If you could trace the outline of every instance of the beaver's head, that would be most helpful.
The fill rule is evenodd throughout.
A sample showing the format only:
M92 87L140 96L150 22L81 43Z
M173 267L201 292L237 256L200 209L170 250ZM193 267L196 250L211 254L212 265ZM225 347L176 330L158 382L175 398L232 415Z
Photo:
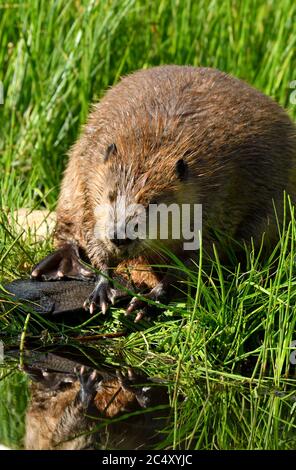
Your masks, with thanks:
M180 225L182 217L183 205L189 202L190 182L190 168L187 162L187 155L178 152L159 149L150 155L140 154L128 158L126 153L113 142L106 149L104 163L100 167L100 197L94 211L95 219L94 235L96 239L104 243L106 250L118 259L130 258L150 249L155 250L157 245L162 244L168 247L184 238L180 232Z

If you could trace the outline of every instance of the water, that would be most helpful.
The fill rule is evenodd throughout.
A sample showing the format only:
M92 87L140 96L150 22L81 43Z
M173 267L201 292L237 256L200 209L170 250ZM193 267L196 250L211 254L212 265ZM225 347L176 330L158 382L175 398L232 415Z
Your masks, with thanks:
M52 348L39 348L25 351L21 356L16 348L5 353L5 361L1 368L2 379L0 383L1 398L0 403L0 442L13 448L38 449L149 449L163 439L163 433L169 414L167 386L156 379L150 378L142 371L123 365L116 367L108 363L97 351L87 347L81 348L58 346Z

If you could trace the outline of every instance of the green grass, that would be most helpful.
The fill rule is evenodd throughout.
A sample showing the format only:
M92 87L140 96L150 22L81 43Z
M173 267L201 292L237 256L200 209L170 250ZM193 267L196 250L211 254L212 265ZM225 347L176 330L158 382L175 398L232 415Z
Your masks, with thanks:
M246 80L281 103L295 120L296 106L289 103L291 81L296 79L296 3L292 0L277 2L256 0L234 1L147 0L53 1L7 1L0 3L0 80L4 82L5 102L0 108L0 168L1 182L0 257L1 279L11 280L27 273L32 265L50 250L50 240L38 244L33 236L24 243L8 224L7 211L22 207L55 207L61 175L66 162L66 154L86 118L91 102L100 98L106 88L116 82L121 75L140 68L166 63L213 66ZM169 380L173 414L164 445L168 448L229 449L293 449L296 443L295 400L295 366L290 364L290 343L296 339L295 291L296 279L295 254L296 229L294 221L285 228L280 245L262 266L250 253L246 269L238 265L229 271L214 259L211 272L202 273L202 265L189 275L187 304L173 305L154 322L136 326L115 309L106 320L98 315L75 326L54 323L31 313L26 333L39 334L43 329L63 340L75 334L128 329L128 336L111 342L123 362L142 368L147 374ZM21 442L23 415L27 397L25 381L13 372L0 385L0 442L16 446ZM14 341L23 330L26 315L12 306L11 311L0 315L0 331L8 342ZM3 375L13 366L4 366ZM191 293L197 285L197 296ZM13 418L6 410L13 409Z

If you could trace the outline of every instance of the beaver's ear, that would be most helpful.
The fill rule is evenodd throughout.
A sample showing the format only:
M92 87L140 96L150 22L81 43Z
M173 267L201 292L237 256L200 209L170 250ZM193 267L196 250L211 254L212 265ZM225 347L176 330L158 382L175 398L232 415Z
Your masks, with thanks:
M185 159L179 159L176 163L175 169L176 171L177 177L182 181L186 179L188 175L188 164L183 160Z
M104 155L104 162L106 162L109 158L111 155L115 155L117 152L117 148L115 143L111 143L107 148Z

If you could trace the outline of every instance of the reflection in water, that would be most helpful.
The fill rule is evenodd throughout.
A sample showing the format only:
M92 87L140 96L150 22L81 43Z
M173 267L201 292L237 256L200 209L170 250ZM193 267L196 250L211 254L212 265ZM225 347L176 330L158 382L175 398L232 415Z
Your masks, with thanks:
M38 449L147 449L153 447L178 450L193 449L274 448L274 436L281 438L278 447L288 449L295 448L295 381L289 379L283 388L275 389L272 381L259 384L255 378L252 382L246 377L237 375L237 380L221 378L213 371L209 381L202 377L197 380L193 377L188 388L189 375L184 375L179 382L174 383L169 364L164 375L160 363L159 373L167 378L166 383L170 392L171 410L168 404L167 387L159 380L155 379L158 369L148 361L143 361L154 378L150 378L135 370L117 366L123 362L121 348L100 344L99 348L88 345L73 344L72 348L52 345L50 353L48 348L36 351L36 343L35 350L20 358L17 353L11 357L7 351L4 365L0 370L0 415L0 442L13 448L24 447ZM19 363L24 364L21 372L18 368ZM130 359L140 362L136 355ZM264 410L264 421L261 414ZM26 421L26 433L24 427Z
M55 354L34 353L28 356L26 363L23 367L24 372L29 375L31 396L26 415L25 449L145 449L150 448L162 439L161 431L165 426L168 413L168 399L166 386L161 385L130 368L120 371L111 368L99 370Z

